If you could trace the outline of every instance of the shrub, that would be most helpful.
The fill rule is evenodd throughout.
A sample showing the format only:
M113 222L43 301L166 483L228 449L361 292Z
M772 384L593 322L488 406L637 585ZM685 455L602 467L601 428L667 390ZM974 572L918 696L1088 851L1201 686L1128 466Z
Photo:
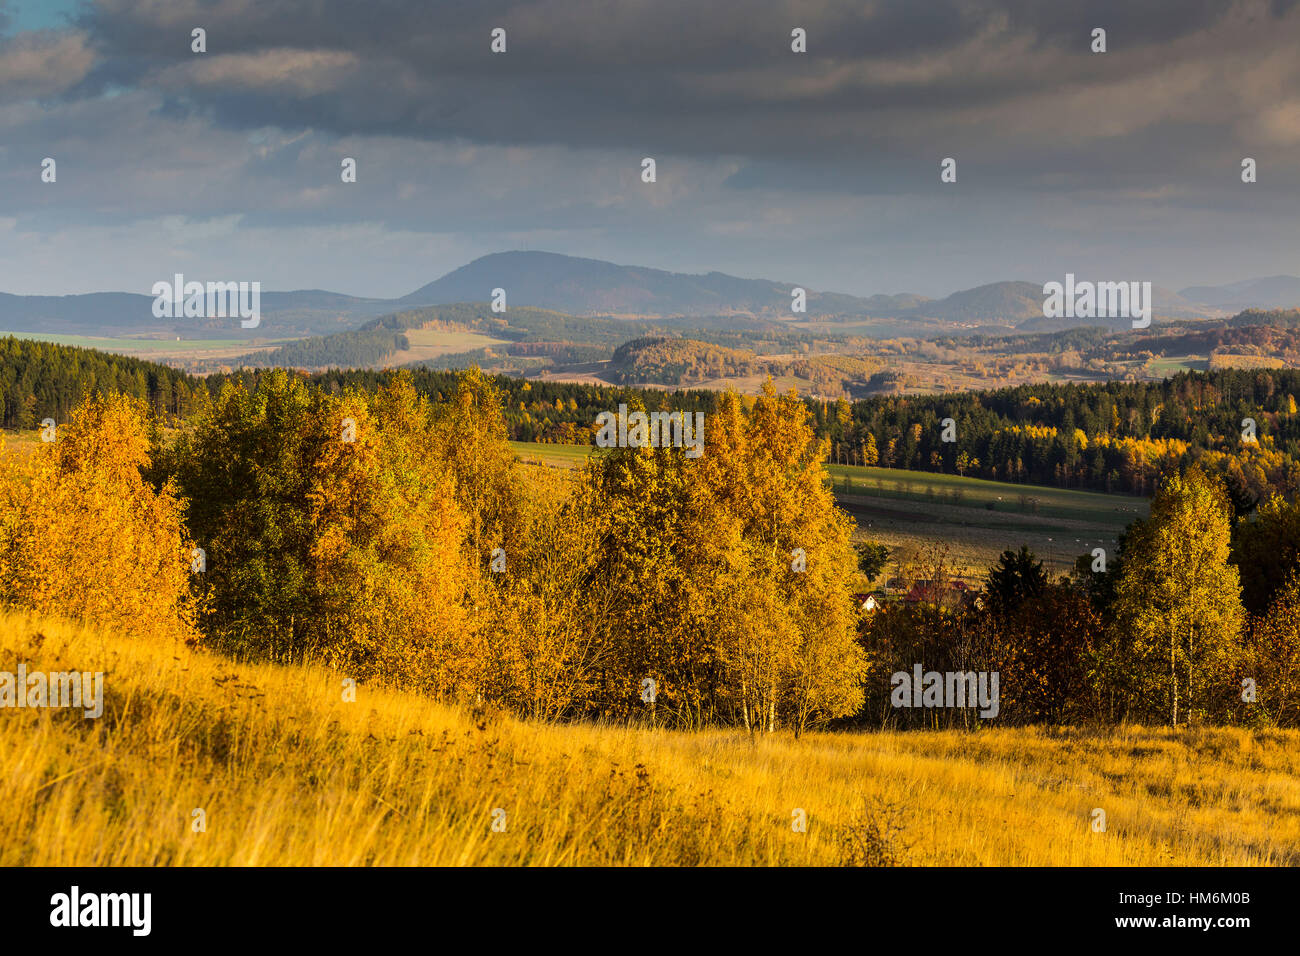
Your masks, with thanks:
M93 622L124 633L158 635L194 639L195 606L190 594L191 543L182 528L183 507L169 483L157 491L143 480L141 472L150 463L147 419L143 402L123 395L94 395L75 408L70 422L57 429L55 442L41 444L31 456L0 455L0 603L27 608L43 614Z

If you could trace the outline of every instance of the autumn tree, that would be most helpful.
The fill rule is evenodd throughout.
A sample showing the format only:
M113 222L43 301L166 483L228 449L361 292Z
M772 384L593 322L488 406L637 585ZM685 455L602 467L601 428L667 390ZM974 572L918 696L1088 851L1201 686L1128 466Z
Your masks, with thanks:
M173 456L180 488L191 501L190 527L197 543L207 551L207 569L201 579L211 606L205 626L223 642L245 652L297 659L313 654L360 677L383 677L437 693L462 694L474 681L465 672L473 656L457 643L463 638L469 567L464 556L465 520L457 505L454 480L439 457L429 426L430 411L402 376L372 395L350 390L336 396L308 388L296 375L275 371L261 377L254 392L229 383L188 434L179 439Z
M986 667L1000 674L1001 720L1012 723L1056 723L1084 720L1100 713L1088 679L1096 648L1104 641L1104 623L1085 592L1072 586L1044 582L1040 586L1020 592L1017 602L1001 604L1002 611L986 615L982 621Z
M523 521L519 504L521 493L514 468L514 456L508 444L502 394L489 378L475 367L460 374L448 401L435 405L433 426L436 443L435 453L446 465L454 481L456 499L467 518L468 547L482 568L488 567L492 550L498 547L508 550L515 545Z
M728 394L720 399L718 412L709 418L702 457L690 458L679 448L621 448L590 463L584 486L595 507L602 560L600 582L614 592L608 630L611 654L605 680L608 707L621 714L642 706L635 689L645 677L658 682L657 707L688 726L719 718L733 720L756 732L787 725L798 731L821 719L854 713L860 705L865 659L855 640L855 612L851 596L857 560L849 541L851 523L834 505L823 466L828 447L813 436L806 406L792 396L778 396L770 384L755 401Z
M718 508L682 448L616 448L607 455L589 460L582 478L582 493L593 505L592 533L600 553L599 572L590 590L593 599L606 603L612 609L603 629L607 651L595 703L600 714L622 718L646 709L640 692L643 680L654 681L656 711L682 726L696 726L718 718L720 669L718 633L740 601L737 579L744 571L734 563L742 556L738 519Z
M880 455L874 434L868 433L863 441L862 458L862 464L865 466L875 466L879 461Z
M1300 572L1293 572L1276 594L1266 614L1252 620L1234 691L1240 703L1234 700L1234 709L1248 722L1284 727L1300 726Z
M26 607L38 613L89 621L125 633L194 638L194 606L190 589L192 546L182 524L183 506L170 483L156 490L141 478L149 463L148 416L144 401L119 394L96 394L78 405L67 424L57 427L54 442L42 443L27 460L0 454L5 470L0 483L0 603Z
M857 556L850 542L853 524L835 505L824 466L828 448L812 431L805 405L792 393L778 395L769 380L747 416L734 393L722 396L701 471L720 508L739 517L752 596L755 585L772 599L751 597L746 611L760 616L760 631L784 646L767 653L767 688L783 687L784 691L765 695L766 712L756 723L771 730L778 710L786 706L790 723L798 732L819 719L853 713L861 704L861 683L865 676L865 660L856 642L852 592ZM741 715L754 724L753 708L746 704ZM753 643L753 632L746 632L741 648Z
M1157 702L1164 702L1163 714L1174 727L1181 717L1206 716L1223 685L1236 650L1243 617L1237 568L1229 563L1230 505L1222 484L1195 467L1166 478L1152 500L1150 519L1135 527L1126 543L1124 564L1115 602L1116 626L1108 663L1109 681L1122 687L1131 710L1146 718L1156 715Z
M875 541L865 541L856 546L858 557L858 568L861 574L870 581L874 581L886 568L889 560L889 550L887 546Z
M591 503L572 476L541 466L529 478L521 505L522 530L518 544L507 553L503 571L487 573L495 578L494 585L477 590L481 611L474 623L482 659L478 687L484 699L503 704L530 719L552 720L581 713L597 696L599 670L607 664L609 605L615 592L599 581L600 541L593 532L599 521Z

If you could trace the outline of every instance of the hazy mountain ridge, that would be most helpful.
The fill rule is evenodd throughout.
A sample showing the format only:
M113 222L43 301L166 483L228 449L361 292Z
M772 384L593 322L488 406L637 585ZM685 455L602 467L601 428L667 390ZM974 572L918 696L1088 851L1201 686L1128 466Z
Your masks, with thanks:
M481 257L398 300L403 305L425 305L489 300L495 287L506 290L508 302L578 315L587 314L662 316L739 312L753 314L772 313L790 315L792 291L798 284L759 279L745 279L718 272L687 274L544 252L503 252ZM807 290L808 315L869 314L869 300L855 296Z
M1215 306L1229 312L1237 312L1249 309L1271 310L1293 308L1300 304L1300 279L1292 276L1280 275L1263 278L1250 279L1219 286L1199 286L1184 288L1179 294L1187 299Z
M736 277L719 272L688 274L545 252L515 251L482 256L397 299L362 298L317 289L261 293L262 324L246 331L229 319L155 319L151 295L111 292L61 296L28 296L0 293L0 331L106 335L172 334L193 337L244 339L328 334L358 329L369 320L413 308L490 301L494 288L506 290L507 308L532 307L578 316L691 318L707 316L710 324L736 322L738 328L755 319L784 322L816 320L828 322L888 319L957 326L1049 331L1090 324L1124 325L1125 320L1048 319L1042 315L1042 285L1024 280L993 282L934 300L910 293L864 297L807 288L807 314L791 313L791 292L798 284ZM1276 276L1215 286L1188 287L1178 292L1155 287L1153 313L1170 318L1215 318L1249 308L1278 309L1300 305L1300 277Z

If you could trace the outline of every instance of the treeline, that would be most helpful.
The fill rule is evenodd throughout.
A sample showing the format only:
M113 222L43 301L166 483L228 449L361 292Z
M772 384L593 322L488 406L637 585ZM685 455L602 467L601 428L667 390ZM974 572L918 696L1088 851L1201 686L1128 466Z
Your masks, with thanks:
M1245 326L1241 327L1219 327L1202 330L1190 330L1185 333L1138 340L1132 347L1134 353L1145 350L1149 354L1179 355L1208 354L1218 351L1282 358L1296 355L1300 350L1300 327Z
M997 480L1149 495L1163 472L1195 462L1225 477L1237 492L1262 501L1274 490L1290 496L1300 490L1300 371L1287 369L1229 370L1181 373L1164 381L1091 384L1043 384L948 395L875 397L854 402L806 400L816 434L830 441L830 460L837 462L962 474ZM81 349L10 338L0 343L0 387L3 391L5 427L32 428L47 416L62 422L81 396L108 389L143 398L154 413L187 416L232 380L254 387L265 370L250 370L198 379L153 363ZM497 377L492 381L504 399L503 420L511 440L592 443L596 416L634 398L652 409L716 412L719 393L697 389L666 391ZM354 386L373 390L392 373L363 370L335 370L311 375L309 381L334 392ZM448 394L457 375L451 371L415 369L410 380L418 393L436 402ZM538 361L541 356L519 356L518 362ZM831 364L848 357L820 356Z
M830 441L830 461L967 475L995 480L1150 495L1162 473L1196 462L1227 479L1236 491L1262 501L1275 491L1289 496L1300 490L1300 423L1295 400L1300 394L1300 370L1246 370L1181 373L1161 382L1029 385L991 391L929 396L875 397L854 402L806 400L816 434ZM673 392L504 378L493 379L505 398L505 423L512 440L593 442L595 416L635 397L651 408L713 412L720 397L715 391L682 389ZM373 388L386 373L334 370L311 379L336 390L352 383ZM455 373L417 370L412 379L417 390L432 397L444 393ZM1256 443L1242 441L1244 419L1255 422Z
M963 453L968 463L964 473L991 479L1150 495L1160 474L1197 460L1261 499L1274 489L1290 495L1300 489L1300 427L1295 396L1300 395L1300 371L1277 369L1182 373L1160 382L1028 385L985 392L929 396L888 397L813 405L818 432L831 439L833 461L955 473ZM1254 423L1255 442L1242 441L1246 418Z
M697 339L659 336L638 338L625 343L614 350L607 376L622 384L653 384L687 386L708 380L763 375L797 377L812 393L835 395L854 390L864 390L882 365L878 360L847 354L827 353L787 358L760 356L751 350L724 347Z
M250 353L232 361L237 366L268 368L306 368L363 367L376 364L397 352L408 351L410 342L404 334L380 327L362 329L300 339L272 349Z
M1286 309L1270 310L1248 309L1239 313L1228 320L1228 324L1235 326L1269 326L1279 328L1295 328L1300 327L1300 309Z
M66 421L74 408L87 396L103 392L123 393L143 401L154 414L175 416L191 414L208 390L201 381L160 364L88 349L11 337L0 338L0 427L12 429L34 429L47 417L59 422Z
M718 408L719 392L702 389L657 390L575 383L539 381L507 376L491 376L490 380L503 402L502 414L509 440L587 444L593 443L596 416L602 411L616 410L620 403L640 403L646 409L713 413ZM311 376L310 382L334 393L350 388L374 390L387 381L392 373L366 370L335 370ZM445 401L454 391L461 372L420 367L408 370L412 387L421 395L434 402ZM229 377L253 387L262 373L237 373L233 376L212 379L210 383L215 389Z

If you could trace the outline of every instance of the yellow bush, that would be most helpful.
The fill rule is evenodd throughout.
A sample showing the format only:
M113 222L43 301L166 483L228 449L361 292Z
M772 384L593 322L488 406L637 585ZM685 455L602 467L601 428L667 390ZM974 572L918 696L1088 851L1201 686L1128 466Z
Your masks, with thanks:
M0 603L28 608L39 613L96 622L126 633L196 637L189 583L193 547L182 529L183 508L169 484L156 492L140 475L149 460L146 414L142 402L122 395L88 397L74 412L70 423L57 428L55 441L42 444L32 455L0 457Z

